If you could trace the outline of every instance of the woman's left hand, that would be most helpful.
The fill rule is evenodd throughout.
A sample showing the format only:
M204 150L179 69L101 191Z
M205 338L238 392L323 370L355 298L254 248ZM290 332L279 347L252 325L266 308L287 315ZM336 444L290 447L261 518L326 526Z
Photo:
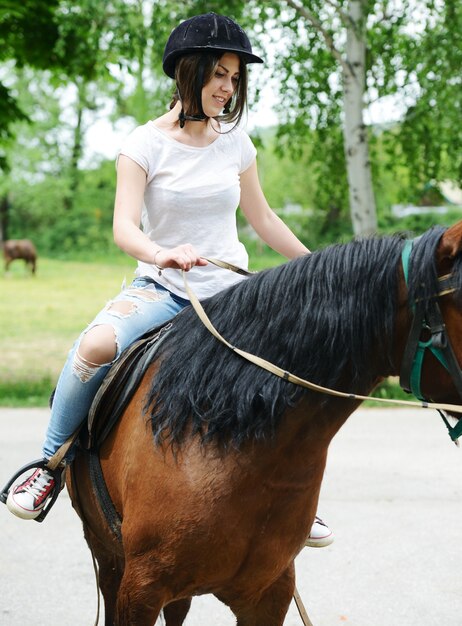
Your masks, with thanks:
M154 263L160 269L168 268L181 269L188 272L193 266L204 266L208 264L206 260L202 257L199 254L191 244L187 243L171 248L166 248L156 251Z

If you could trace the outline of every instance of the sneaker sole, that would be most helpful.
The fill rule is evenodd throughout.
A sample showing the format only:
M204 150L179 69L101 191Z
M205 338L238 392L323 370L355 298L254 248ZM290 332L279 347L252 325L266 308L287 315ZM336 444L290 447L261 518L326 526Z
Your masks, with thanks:
M42 511L43 507L40 508L40 510L32 511L23 508L18 505L14 500L12 496L11 491L8 495L6 504L9 511L16 516L22 519L29 520L35 519L39 516Z
M330 545L334 542L334 538L333 535L326 536L328 537L317 539L312 539L308 538L305 543L306 548L307 547L318 548L326 547Z

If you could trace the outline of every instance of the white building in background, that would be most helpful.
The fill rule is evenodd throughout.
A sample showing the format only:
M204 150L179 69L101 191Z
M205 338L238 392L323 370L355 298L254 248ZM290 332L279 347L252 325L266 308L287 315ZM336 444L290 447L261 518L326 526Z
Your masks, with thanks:
M398 204L392 205L391 210L393 216L401 218L410 215L429 213L434 213L445 214L451 209L459 207L462 212L462 189L455 184L454 181L446 180L441 182L431 181L430 185L441 194L444 203L436 206L422 205L408 205Z

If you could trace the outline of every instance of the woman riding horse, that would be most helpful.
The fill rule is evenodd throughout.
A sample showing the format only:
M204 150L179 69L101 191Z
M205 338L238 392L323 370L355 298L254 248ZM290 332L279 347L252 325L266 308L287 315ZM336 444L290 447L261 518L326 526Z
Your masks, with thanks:
M294 560L303 547L316 511L330 441L359 403L354 394L367 395L383 377L399 374L401 364L417 353L420 366L418 382L422 399L460 404L462 348L462 222L449 229L432 229L415 243L409 265L400 263L407 243L399 236L354 241L305 255L235 285L203 302L204 312L230 345L218 341L190 306L184 309L155 343L144 378L119 419L99 448L78 451L68 480L73 504L82 519L86 538L99 566L99 584L104 596L106 626L152 626L162 610L167 626L181 626L194 596L211 593L231 608L239 626L281 626L294 592ZM279 366L283 376L277 376L241 356L242 349ZM345 393L343 397L317 392L293 383L294 376ZM93 460L97 456L108 497L100 501ZM115 524L107 514L109 501L115 514Z
M169 112L135 129L122 147L117 161L117 185L114 215L114 238L119 247L138 260L137 278L99 313L74 344L58 382L43 450L44 459L50 459L85 420L95 394L108 371L127 347L151 328L166 322L190 304L178 270L188 271L190 284L202 300L229 286L238 283L243 277L207 263L206 257L221 257L238 266L247 267L247 253L237 237L236 210L238 205L259 236L275 250L290 259L310 253L269 207L261 189L257 173L256 150L247 134L238 126L247 104L247 64L263 62L253 52L248 38L240 26L227 17L211 13L186 20L173 30L166 44L163 60L163 71L177 83ZM8 492L7 505L11 512L24 519L37 519L60 481L45 466L38 469L21 484ZM322 546L332 543L332 532L317 517L307 540L307 545ZM74 455L72 450L65 459L68 464Z

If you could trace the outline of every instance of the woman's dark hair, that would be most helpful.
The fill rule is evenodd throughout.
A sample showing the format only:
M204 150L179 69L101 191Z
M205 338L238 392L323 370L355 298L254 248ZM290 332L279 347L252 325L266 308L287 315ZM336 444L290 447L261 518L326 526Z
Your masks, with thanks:
M206 85L213 77L217 69L220 60L225 53L221 52L215 53L201 53L184 55L177 59L175 70L176 89L173 94L170 110L181 100L185 114L193 116L201 114L196 94L196 78L200 63L204 63L204 78L202 87ZM227 123L239 123L244 113L247 109L247 69L246 64L240 57L239 80L232 97L227 104L222 115L217 116L217 120Z

